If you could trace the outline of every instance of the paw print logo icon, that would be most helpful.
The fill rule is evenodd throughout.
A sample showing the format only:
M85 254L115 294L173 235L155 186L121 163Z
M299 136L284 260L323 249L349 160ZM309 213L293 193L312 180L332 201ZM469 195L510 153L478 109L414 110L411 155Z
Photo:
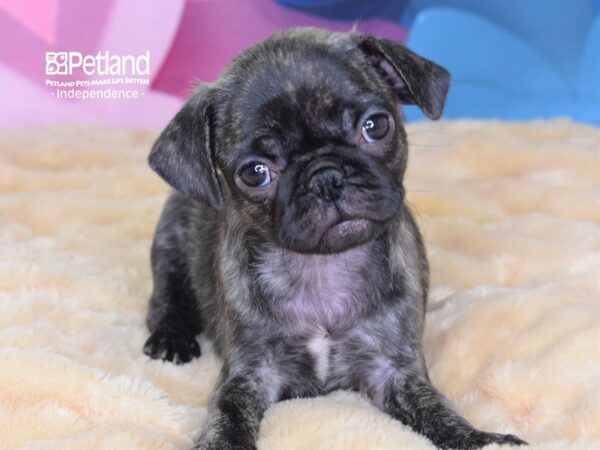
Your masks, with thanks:
M46 52L45 56L46 58L46 75L68 75L69 71L68 62L68 52Z

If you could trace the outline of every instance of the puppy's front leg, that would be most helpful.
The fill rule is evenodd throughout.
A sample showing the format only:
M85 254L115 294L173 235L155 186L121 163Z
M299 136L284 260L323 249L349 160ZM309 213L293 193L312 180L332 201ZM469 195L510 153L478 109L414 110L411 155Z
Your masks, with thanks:
M201 330L201 323L195 294L190 281L189 265L186 259L186 247L189 241L186 223L189 213L187 206L187 199L177 194L172 194L166 203L155 234L151 252L151 263L154 285L147 316L147 325L151 333L144 346L144 353L152 358L172 361L178 364L183 364L200 355L201 351L196 339Z
M212 398L209 413L209 419L200 437L192 449L199 450L247 450L256 449L256 441L260 423L265 411L274 400L278 388L273 384L273 380L262 379L256 371L245 371L238 370L236 374L231 374L225 367L221 374L221 380Z
M428 438L438 447L442 449L477 449L491 443L518 445L528 444L515 436L480 431L471 426L469 422L453 410L449 402L430 382L426 377L412 373L405 377L398 376L390 384L383 398L382 408L389 414Z

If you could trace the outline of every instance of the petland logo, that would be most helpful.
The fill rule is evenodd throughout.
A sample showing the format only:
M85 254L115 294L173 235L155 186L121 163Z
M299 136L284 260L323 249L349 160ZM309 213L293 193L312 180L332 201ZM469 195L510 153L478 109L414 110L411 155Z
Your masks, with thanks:
M45 56L46 86L52 89L51 95L58 99L73 100L134 100L144 96L144 91L150 84L150 51L137 56L128 55L124 56L112 54L108 51L101 51L94 55L87 55L74 51L64 51L62 52L46 52Z
M65 52L46 52L46 76L61 76L76 75L79 73L89 76L95 75L104 76L148 76L150 69L150 55L149 51L136 57L129 55L125 56L119 55L114 55L107 51L99 52L95 55L82 55L80 52L69 51Z

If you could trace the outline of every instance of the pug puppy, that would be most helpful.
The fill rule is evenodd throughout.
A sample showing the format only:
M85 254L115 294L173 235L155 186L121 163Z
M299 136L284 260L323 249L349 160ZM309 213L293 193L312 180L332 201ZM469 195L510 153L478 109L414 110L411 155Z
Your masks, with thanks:
M421 237L405 201L403 179L407 163L407 139L399 109L401 103L418 105L431 120L441 116L450 80L447 70L394 42L357 33L336 33L315 29L295 29L274 35L236 57L216 82L200 86L158 138L149 155L149 165L177 191L170 196L158 224L151 252L154 287L146 323L151 333L143 349L147 355L181 364L201 355L196 336L204 332L212 341L224 364L209 409L209 419L194 444L195 449L254 449L263 412L272 404L283 399L321 395L339 389L360 391L382 410L445 449L475 449L490 443L525 444L515 436L479 431L457 413L429 379L421 344L428 289L428 265Z

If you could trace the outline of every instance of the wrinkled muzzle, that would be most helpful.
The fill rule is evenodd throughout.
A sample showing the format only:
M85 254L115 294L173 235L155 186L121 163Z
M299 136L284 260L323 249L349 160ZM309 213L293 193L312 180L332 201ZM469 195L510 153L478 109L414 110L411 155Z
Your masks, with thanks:
M373 239L383 232L387 223L397 214L404 199L404 192L400 180L396 179L391 171L357 149L345 148L338 151L319 155L289 164L279 179L275 212L275 240L284 247L302 253L337 253L365 243Z

